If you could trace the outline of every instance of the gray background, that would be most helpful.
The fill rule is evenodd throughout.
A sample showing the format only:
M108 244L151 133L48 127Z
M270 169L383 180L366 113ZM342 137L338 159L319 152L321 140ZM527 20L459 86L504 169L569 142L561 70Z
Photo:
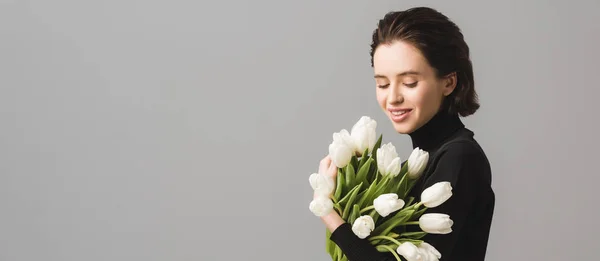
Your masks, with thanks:
M597 81L600 56L599 1L498 1L483 3L476 1L134 1L0 0L0 261L43 260L328 260L324 247L324 225L307 210L312 193L307 180L325 154L333 132L350 127L362 114L375 118L386 141L394 142L404 160L410 153L410 140L396 133L377 105L368 54L371 33L378 19L388 11L423 5L435 7L453 19L463 30L470 45L482 108L477 114L464 120L488 153L492 163L497 203L487 260L596 260L600 213L596 208L598 175L598 111L592 102L599 94Z

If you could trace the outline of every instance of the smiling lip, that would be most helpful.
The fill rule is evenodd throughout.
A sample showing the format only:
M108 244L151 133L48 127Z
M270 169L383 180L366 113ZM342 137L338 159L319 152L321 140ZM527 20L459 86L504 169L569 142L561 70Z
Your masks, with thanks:
M412 109L407 109L400 108L396 109L388 109L388 110L390 113L391 120L397 123L401 122L407 118L410 114L412 111Z

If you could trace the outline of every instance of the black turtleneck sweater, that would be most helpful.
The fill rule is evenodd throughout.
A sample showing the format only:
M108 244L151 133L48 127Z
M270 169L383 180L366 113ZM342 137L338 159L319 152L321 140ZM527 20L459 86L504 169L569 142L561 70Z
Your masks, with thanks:
M448 234L428 234L422 239L434 246L442 255L441 261L484 261L495 203L495 196L491 186L491 174L490 165L485 154L473 137L473 132L465 128L458 115L450 115L440 112L426 124L410 135L414 148L419 147L429 153L429 161L426 168L421 177L415 184L409 196L415 197L415 202L419 202L421 191L439 181L450 181L453 188L453 196L438 207L429 209L425 213L447 213L453 221L452 232ZM396 259L391 253L379 252L369 243L368 239L360 239L352 232L350 224L345 223L333 231L330 238L339 246L350 261L395 261Z

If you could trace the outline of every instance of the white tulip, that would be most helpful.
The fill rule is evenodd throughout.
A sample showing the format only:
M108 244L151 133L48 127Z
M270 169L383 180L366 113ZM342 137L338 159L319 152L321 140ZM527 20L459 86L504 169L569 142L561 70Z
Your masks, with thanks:
M419 225L421 229L425 232L432 234L447 234L452 232L452 228L453 222L450 218L450 216L446 214L436 213L428 213L422 215L419 219Z
M422 255L426 256L428 257L423 259L430 261L438 261L441 257L441 253L434 247L426 242L421 242L418 247Z
M403 242L405 243L400 244L396 250L397 253L401 255L408 261L422 261L426 260L421 251L417 246L412 243L408 242Z
M349 132L344 129L339 132L333 133L333 142L329 146L329 155L334 163L338 168L342 168L346 166L351 160L354 155L355 147L353 140L350 136Z
M343 129L339 132L337 132L333 134L333 141L336 142L344 144L351 148L352 150L353 156L356 149L356 145L354 140L351 135L346 129Z
M334 191L335 187L335 183L333 179L333 178L327 176L322 174L316 173L314 173L309 176L309 182L315 193L315 194L325 196L329 196Z
M401 160L397 153L394 145L390 142L381 146L377 151L377 166L380 173L384 176L389 176L396 177L400 173L401 167Z
M315 215L319 217L324 216L328 214L333 210L333 206L334 206L333 202L330 198L323 196L318 196L312 200L309 205L309 208L311 212Z
M363 239L369 236L372 231L373 231L375 226L373 218L369 215L364 215L359 217L358 217L354 222L352 226L352 230L359 238Z
M354 141L355 145L355 151L357 155L361 155L367 148L370 154L377 141L377 132L376 134L377 123L376 121L367 116L362 116L355 124L351 129L351 136Z
M380 216L385 217L394 212L401 209L406 204L403 200L398 198L398 195L394 193L386 193L388 194L383 194L379 196L375 199L373 203L374 209L378 212Z
M427 188L421 193L421 201L423 205L429 208L433 208L438 206L442 204L452 196L452 187L450 182L444 181L442 182L438 182Z
M407 161L408 167L408 174L409 178L415 179L421 176L426 166L429 159L429 153L425 151L424 151L417 147L412 152Z

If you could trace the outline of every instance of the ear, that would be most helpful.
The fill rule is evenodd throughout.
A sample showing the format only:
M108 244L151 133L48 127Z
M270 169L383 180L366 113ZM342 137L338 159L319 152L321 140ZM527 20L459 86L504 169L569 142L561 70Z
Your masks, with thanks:
M448 96L449 95L453 92L456 87L457 83L457 76L456 72L452 72L444 77L445 79L444 83L443 92L444 96Z

